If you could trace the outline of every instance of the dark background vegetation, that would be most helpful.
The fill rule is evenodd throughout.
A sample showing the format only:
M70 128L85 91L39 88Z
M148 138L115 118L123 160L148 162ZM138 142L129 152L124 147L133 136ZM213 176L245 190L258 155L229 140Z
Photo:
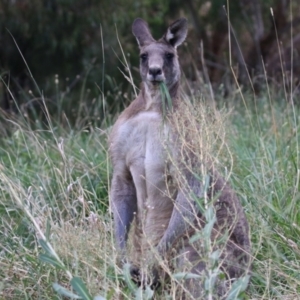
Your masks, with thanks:
M300 6L297 1L279 0L243 0L233 1L213 0L209 1L201 0L142 0L100 0L0 0L0 107L4 112L17 113L39 108L44 97L51 114L64 112L71 122L79 113L83 116L96 107L112 113L132 98L132 87L122 73L128 74L127 67L123 65L123 58L119 40L136 83L139 83L137 45L131 31L132 21L137 17L141 17L148 21L154 37L159 38L165 31L167 24L179 17L188 17L190 29L187 41L180 51L182 68L188 81L194 89L201 90L203 85L211 83L214 90L219 91L225 96L237 87L233 74L243 89L254 89L257 94L266 83L266 77L269 83L281 90L285 87L290 92L296 92L300 73L299 51L300 47ZM101 123L104 114L95 113L95 121ZM34 83L25 64L25 59L39 88ZM232 62L229 58L229 43L231 48ZM232 28L228 30L228 15Z

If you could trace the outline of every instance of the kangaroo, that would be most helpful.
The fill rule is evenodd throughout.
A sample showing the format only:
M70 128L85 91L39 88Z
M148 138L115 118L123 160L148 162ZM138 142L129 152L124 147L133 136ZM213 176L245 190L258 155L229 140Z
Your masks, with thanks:
M163 259L176 248L181 258L176 260L179 268L187 261L191 265L189 272L199 274L205 270L205 266L195 246L189 243L189 233L195 227L190 224L200 224L199 229L205 225L205 220L195 201L190 198L172 174L172 170L167 161L166 148L162 140L162 136L171 135L167 143L171 151L178 152L176 138L172 132L172 123L164 118L160 84L166 84L172 103L172 110L180 113L179 85L180 79L180 68L177 53L177 47L183 43L187 35L188 26L186 18L181 18L170 25L161 39L155 40L152 36L146 22L139 18L133 22L132 31L137 40L140 50L140 73L142 80L142 84L140 92L136 99L124 110L115 123L109 138L109 151L113 167L113 173L110 196L111 209L113 213L116 243L121 257L126 259L128 252L128 247L132 247L138 257L143 257L145 247L153 250ZM208 197L216 202L215 206L216 220L212 236L218 236L226 226L228 239L220 257L222 268L228 280L234 280L248 273L250 258L250 245L248 224L241 205L236 195L225 180L220 176L214 168L210 166ZM203 182L188 169L182 166L182 173L189 188L199 200L203 197L204 189ZM200 297L203 287L194 279L187 281L186 287L194 298ZM141 276L142 261L139 266L132 266L132 276ZM218 296L224 296L227 288L220 287L217 292ZM133 234L133 245L129 245L131 231Z

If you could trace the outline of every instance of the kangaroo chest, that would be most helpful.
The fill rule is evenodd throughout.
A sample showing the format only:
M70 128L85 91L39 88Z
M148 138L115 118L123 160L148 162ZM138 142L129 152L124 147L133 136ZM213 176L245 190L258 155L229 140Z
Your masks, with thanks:
M138 219L145 225L144 230L149 231L153 230L153 220L160 223L162 228L167 225L171 215L173 204L170 188L168 181L169 176L167 176L168 168L167 158L168 154L168 145L170 145L168 138L169 129L167 124L164 123L159 113L155 112L141 112L136 116L125 122L119 127L118 142L120 150L120 155L119 159L124 162L126 169L129 170L136 189L138 209Z

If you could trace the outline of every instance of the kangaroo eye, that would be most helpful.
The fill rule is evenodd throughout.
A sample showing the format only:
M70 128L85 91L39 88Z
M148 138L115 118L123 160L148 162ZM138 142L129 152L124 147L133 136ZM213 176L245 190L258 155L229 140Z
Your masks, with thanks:
M140 57L142 61L146 61L148 57L148 54L146 53L144 53L140 55Z
M166 53L165 56L168 60L171 60L174 56L174 54L172 53Z

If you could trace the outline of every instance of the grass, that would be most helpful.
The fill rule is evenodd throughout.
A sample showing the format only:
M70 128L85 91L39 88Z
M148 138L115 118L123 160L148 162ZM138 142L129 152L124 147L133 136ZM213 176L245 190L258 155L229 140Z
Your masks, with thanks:
M106 128L100 129L90 125L86 128L80 128L78 119L76 130L48 116L48 125L39 126L31 124L26 118L16 117L8 119L4 117L2 123L9 127L8 133L3 134L0 139L0 299L76 299L76 295L98 299L146 299L151 297L151 292L132 287L125 271L117 267L112 232L112 217L109 209L108 196L111 172L107 151ZM223 161L223 173L230 172L230 179L242 202L250 225L251 232L253 263L253 275L245 297L249 299L296 299L300 291L300 189L299 109L278 96L261 93L254 102L251 95L244 94L245 103L239 95L228 105L234 105L225 120L226 142L229 147L232 161ZM160 295L158 299L173 299L170 295ZM112 117L108 115L106 125L110 125ZM85 117L84 124L88 124L88 117Z
M68 281L66 272L58 272L40 261L38 255L42 250L38 241L41 237L39 231L44 232L46 239L50 241L55 250L66 266L76 274L86 276L103 266L103 260L109 247L102 248L104 237L110 238L110 234L108 218L108 165L105 142L105 138L97 129L93 132L79 131L77 133L60 130L32 130L27 128L25 124L21 124L14 121L12 130L14 134L1 138L1 173L0 177L1 195L0 207L1 217L1 234L0 238L1 252L0 272L2 287L2 292L4 299L46 298L53 299L54 295L51 283L57 281L63 283ZM89 273L84 265L92 268ZM90 283L96 285L96 281L91 280Z
M298 297L300 285L299 278L299 243L300 227L299 202L300 194L299 185L300 181L299 158L299 107L295 111L292 106L284 102L276 103L268 103L261 99L257 110L249 110L249 118L242 119L238 114L232 127L235 131L235 136L232 140L232 150L235 155L234 171L236 175L232 176L235 188L239 191L240 197L247 205L248 219L250 223L254 260L254 274L249 291L250 298L263 298L294 299Z

